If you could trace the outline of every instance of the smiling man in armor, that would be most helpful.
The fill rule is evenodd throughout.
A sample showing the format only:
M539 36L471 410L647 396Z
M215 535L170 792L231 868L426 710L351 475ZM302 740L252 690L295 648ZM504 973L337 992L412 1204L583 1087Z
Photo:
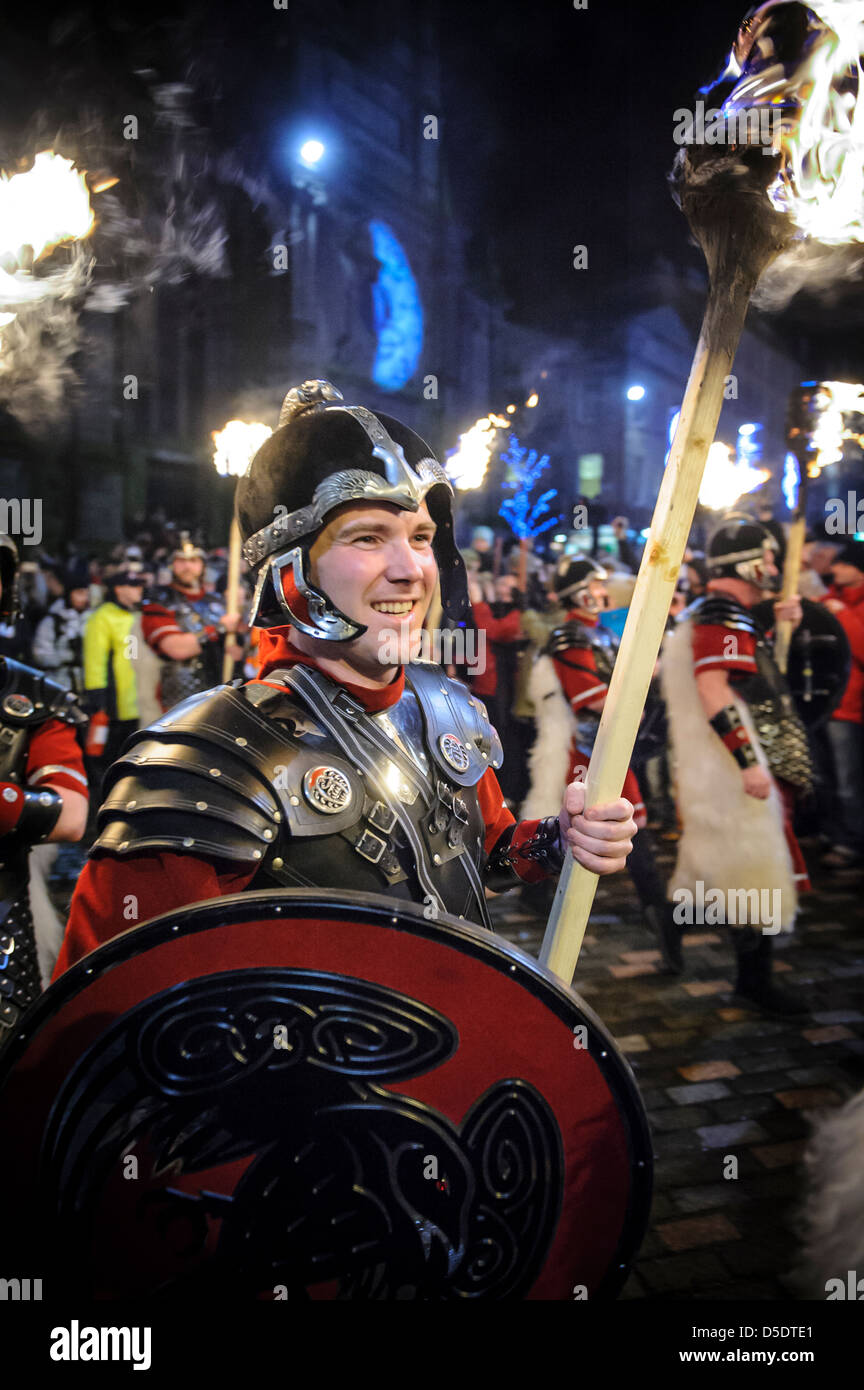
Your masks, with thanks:
M276 432L261 447L238 486L237 508L246 559L258 575L250 622L261 630L259 678L195 695L134 736L109 773L93 851L76 889L58 972L128 926L186 904L249 888L349 886L359 892L384 893L423 905L430 919L445 912L488 927L487 893L559 873L568 844L579 863L602 875L623 868L635 831L632 805L623 798L583 814L584 786L575 782L547 817L516 823L503 801L494 770L502 761L501 745L482 704L438 667L420 662L392 666L393 633L417 638L439 581L445 622L457 626L468 608L464 567L453 537L452 490L441 466L418 434L388 416L341 404L341 394L327 382L313 381L288 393Z

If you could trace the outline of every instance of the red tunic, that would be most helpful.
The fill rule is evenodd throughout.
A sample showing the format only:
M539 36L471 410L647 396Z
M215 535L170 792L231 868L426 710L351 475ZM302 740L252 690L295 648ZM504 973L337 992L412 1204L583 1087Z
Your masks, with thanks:
M511 644L518 641L521 635L521 610L516 607L499 619L494 618L489 603L481 602L471 606L475 627L485 635L485 667L476 674L471 676L471 690L483 700L495 694L497 690L497 665L494 644Z
M609 686L598 674L594 651L590 647L570 649L562 655L570 662L578 663L578 670L554 656L553 660L560 683L574 713L604 701ZM633 770L629 767L621 794L633 804L637 826L643 829L647 822L647 814L638 781ZM568 783L574 780L581 769L586 769L590 760L590 751L579 746L574 738L571 744ZM565 621L578 623L587 628L598 626L598 617L586 617L582 612L574 610L567 614Z
M693 628L693 654L695 675L712 670L726 671L733 689L740 677L756 673L756 640L751 633L744 631L731 632L725 625L697 624ZM775 778L784 808L784 829L793 864L796 887L800 891L807 891L811 887L804 858L793 829L795 793L790 785Z
M28 746L25 776L27 784L32 786L44 783L58 788L75 791L84 796L88 797L88 786L80 746L71 726L57 719L50 719L33 733Z
M159 915L199 901L243 891L258 872L258 866L239 869L230 862L164 852L145 852L130 857L104 855L89 858L76 886L64 940L54 973L54 979L85 955L125 930ZM496 776L490 767L476 787L486 828L485 847L487 855L515 819L505 804ZM265 683L268 672L297 663L316 666L314 659L293 649L285 639L270 631L258 680L249 684ZM404 671L401 667L392 683L379 691L343 682L344 687L372 713L389 707L399 700L404 690ZM544 875L535 861L517 861L517 873L526 882L535 882ZM520 822L511 843L514 848L535 834L539 821Z
M845 607L834 615L842 625L850 645L852 659L849 678L842 699L831 717L835 720L860 724L864 723L864 584L844 587L832 586L825 598L839 600Z

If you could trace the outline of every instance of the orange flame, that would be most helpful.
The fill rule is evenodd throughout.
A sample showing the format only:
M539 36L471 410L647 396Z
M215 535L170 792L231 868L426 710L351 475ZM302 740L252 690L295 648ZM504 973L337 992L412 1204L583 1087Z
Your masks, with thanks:
M95 226L85 174L75 169L73 162L50 151L37 153L30 171L8 177L0 173L0 256L6 264L0 268L0 308L9 308L44 298L47 284L29 276L29 266L62 242L85 238ZM16 313L0 313L0 330L15 319Z
M767 192L774 207L790 216L802 233L830 246L864 240L864 101L858 100L864 78L864 0L807 0L812 15L798 66L791 67L776 59L772 27L783 20L784 4L769 0L744 24L731 60L733 73L742 71L738 58L744 54L744 75L723 107L727 111L770 106L783 109L779 128L780 170Z
M754 490L767 480L770 475L768 471L756 469L746 463L740 463L735 460L731 447L717 441L711 445L699 495L700 504L712 510L725 510L732 506L741 496Z
M837 381L819 382L819 388L812 400L817 412L817 421L811 435L812 447L817 450L815 458L808 462L808 476L817 477L823 468L842 459L844 440L854 440L864 448L864 433L857 432L850 424L848 416L864 417L864 385Z
M248 423L235 419L230 421L219 431L212 431L211 434L215 447L213 462L220 476L242 476L246 473L254 455L265 441L273 432L271 427L259 422Z
M445 460L445 471L456 489L462 491L472 490L481 486L486 474L497 431L509 428L510 420L499 415L490 414L475 422L471 428L460 436L457 448Z
M18 259L22 248L32 248L32 257L35 261L63 241L84 238L92 230L95 220L91 209L85 174L76 170L72 161L47 150L35 155L32 170L8 178L0 174L0 254Z

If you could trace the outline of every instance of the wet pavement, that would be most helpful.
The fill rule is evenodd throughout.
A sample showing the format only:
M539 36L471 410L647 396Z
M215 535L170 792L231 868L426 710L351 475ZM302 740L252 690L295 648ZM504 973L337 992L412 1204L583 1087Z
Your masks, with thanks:
M798 1259L805 1183L802 1160L812 1114L837 1105L864 1086L864 879L860 873L821 874L814 872L814 891L804 898L794 935L774 938L777 983L804 996L811 1013L788 1022L771 1019L732 1002L736 960L725 929L696 928L684 938L685 974L667 976L627 874L601 881L573 985L611 1032L632 1066L646 1106L654 1139L655 1194L648 1232L622 1298L775 1300L800 1297L792 1272ZM497 932L532 954L538 953L546 919L517 892L499 897L490 905ZM675 845L670 838L658 842L662 871L671 873Z

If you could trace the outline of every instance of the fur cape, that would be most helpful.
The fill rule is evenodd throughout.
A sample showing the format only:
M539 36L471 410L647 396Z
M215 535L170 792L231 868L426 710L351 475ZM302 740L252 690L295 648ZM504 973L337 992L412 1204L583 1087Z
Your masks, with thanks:
M533 820L557 814L562 803L570 766L572 745L576 737L576 720L564 694L551 657L540 655L535 662L529 680L528 691L535 710L536 736L529 758L530 788L520 813L522 819Z
M702 881L705 890L779 890L783 931L791 930L798 907L792 858L785 835L783 804L775 784L767 801L757 800L744 792L740 769L707 720L698 692L693 666L692 619L678 623L666 639L661 666L662 687L667 707L676 795L683 826L676 865L666 891L671 899L675 889L687 889L696 895L696 883ZM760 763L767 771L767 763L745 701L733 697Z
M814 1130L805 1155L810 1192L803 1216L804 1234L803 1257L795 1278L805 1297L824 1300L829 1294L827 1281L839 1279L846 1286L848 1271L854 1271L855 1280L864 1279L864 1167L861 1160L864 1152L864 1090L837 1111L812 1116Z

